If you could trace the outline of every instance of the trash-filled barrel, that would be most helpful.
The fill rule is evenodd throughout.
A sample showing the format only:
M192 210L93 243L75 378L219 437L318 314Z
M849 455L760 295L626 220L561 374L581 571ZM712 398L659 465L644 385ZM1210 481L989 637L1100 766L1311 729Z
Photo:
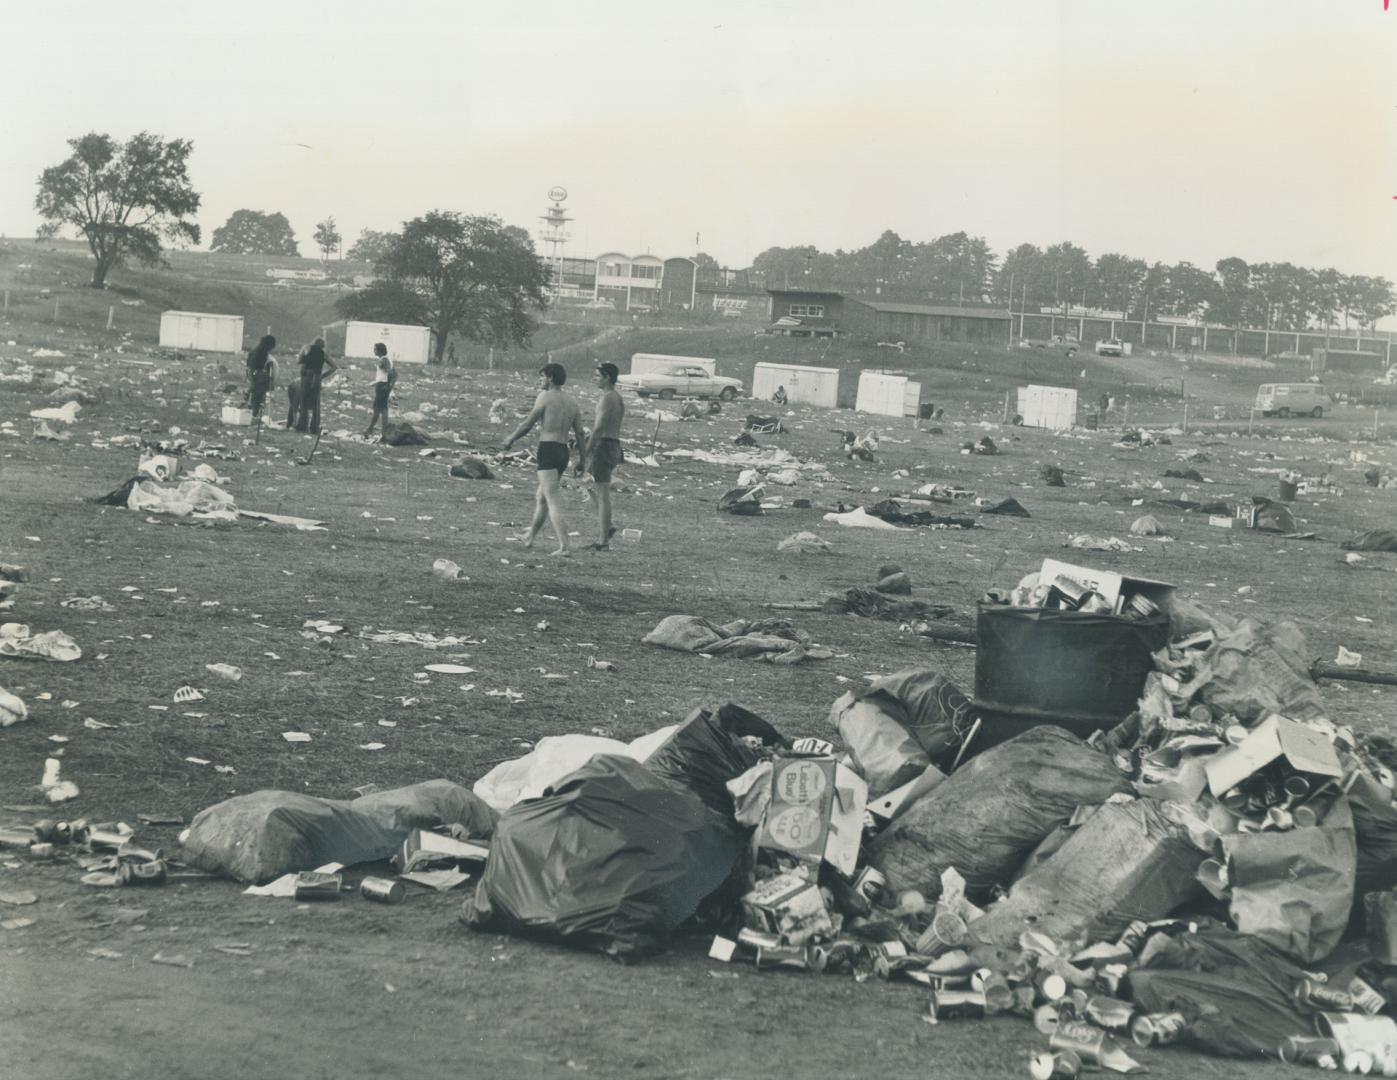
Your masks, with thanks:
M977 619L978 640L974 707L984 722L975 747L982 750L1044 723L1061 726L1084 738L1096 730L1112 728L1135 709L1152 664L1151 654L1168 643L1169 619L1163 612L1144 617L1128 617L1105 613L980 604Z

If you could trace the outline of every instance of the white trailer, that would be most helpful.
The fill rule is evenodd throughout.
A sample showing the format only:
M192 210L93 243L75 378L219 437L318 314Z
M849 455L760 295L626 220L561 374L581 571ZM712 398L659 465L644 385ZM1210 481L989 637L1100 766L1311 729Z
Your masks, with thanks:
M161 316L159 345L164 348L186 349L213 352L238 353L243 350L244 320L242 316L176 311L165 311Z
M662 371L676 365L691 367L701 367L710 375L716 375L716 359L677 355L638 353L632 355L630 374L635 375Z
M826 408L836 408L838 403L839 369L808 366L804 365L761 362L754 366L752 397L757 400L769 401L778 387L784 387L789 403L802 402Z
M1071 429L1076 423L1078 394L1075 389L1034 385L1018 388L1016 412L1023 418L1023 426L1059 431Z
M389 357L394 363L426 364L430 360L435 335L430 328L419 326L351 321L346 324L344 357L373 359L374 345L380 342L386 345Z
M918 416L921 404L921 384L904 375L885 374L864 371L860 376L855 407L857 411L892 416Z

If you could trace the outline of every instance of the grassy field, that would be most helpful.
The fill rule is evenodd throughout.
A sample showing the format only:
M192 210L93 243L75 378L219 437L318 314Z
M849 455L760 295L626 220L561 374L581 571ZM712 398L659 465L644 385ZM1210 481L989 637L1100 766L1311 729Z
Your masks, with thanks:
M451 479L458 438L485 453L509 433L487 419L494 398L526 405L534 381L521 371L403 369L394 408L423 413L437 456L346 439L368 421L368 370L355 364L327 388L326 435L311 466L305 438L268 429L257 446L216 418L240 380L240 359L160 357L147 315L160 294L182 304L209 285L172 275L120 274L115 285L147 297L125 333L17 307L0 325L0 375L44 371L40 383L0 382L0 560L30 569L7 618L72 634L85 656L69 665L0 661L0 683L29 703L31 721L0 731L0 823L34 820L44 758L57 754L82 795L60 811L98 821L194 812L231 795L273 786L336 798L441 776L466 784L546 734L601 731L626 740L725 699L749 706L790 735L828 735L829 703L865 677L925 663L972 688L974 651L930 644L893 624L800 611L794 620L837 656L794 668L657 651L639 641L665 614L695 613L723 621L870 581L879 563L900 562L922 596L970 614L986 586L1012 584L1077 532L1124 537L1135 515L1152 511L1177 538L1135 540L1132 554L1079 554L1079 561L1159 578L1220 609L1298 622L1314 656L1332 659L1340 644L1363 653L1365 666L1397 669L1397 555L1346 565L1337 541L1369 528L1397 526L1397 491L1363 487L1365 459L1397 466L1390 426L1372 442L1372 413L1353 410L1318 423L1270 421L1248 438L1243 411L1259 376L1246 366L1195 362L1186 369L1187 400L1160 385L1182 373L1169 358L1072 362L1085 393L1127 387L1131 421L1164 428L1182 419L1183 400L1232 408L1232 418L1145 449L1117 449L1114 432L1057 435L997 427L1003 393L1025 377L1019 353L952 351L896 359L931 382L949 414L939 436L906 421L793 408L786 435L758 439L827 463L834 481L781 490L816 507L737 519L714 511L738 470L708 464L628 465L618 481L617 523L643 533L609 552L548 561L512 541L532 510L533 473L505 466L493 482ZM767 1077L793 1059L816 1077L1018 1077L1042 1038L1024 1021L924 1025L925 995L906 986L757 971L708 962L700 940L636 967L466 930L456 920L462 894L415 895L396 909L350 900L318 906L244 897L233 883L192 881L149 890L87 890L74 863L2 860L3 889L32 889L37 904L0 910L34 924L0 932L0 1013L8 1018L4 1074L32 1078L87 1076L387 1075ZM137 450L109 445L115 435L169 438L227 447L212 463L241 507L320 518L325 533L253 523L207 526L91 504L134 474ZM824 509L937 480L1020 500L1032 519L987 519L979 530L875 532L822 523ZM1345 493L1303 499L1295 508L1312 543L1220 528L1148 501L1274 495L1277 469L1332 473ZM87 379L95 396L64 443L33 439L29 410L45 406L57 370ZM1397 692L1335 683L1324 689L1334 719L1384 730L1397 718ZM1227 1063L1172 1050L1140 1053L1155 1076L1261 1077L1279 1066ZM741 401L710 422L660 424L659 447L729 447L749 406ZM720 355L720 366L798 355L789 344L694 335L692 355ZM875 426L886 436L876 463L845 463L828 429ZM686 332L636 330L595 344L595 352L676 351ZM366 629L453 634L469 643L440 651L367 641ZM827 556L777 554L779 539L806 528L832 541ZM550 330L574 376L583 376L587 334ZM569 479L565 497L577 543L592 539L581 486ZM648 449L656 425L633 400L626 429L634 450ZM1002 446L999 457L962 457L958 444L987 432ZM1162 478L1195 449L1206 484ZM302 634L306 619L329 619L346 628L325 645ZM442 557L460 562L470 580L444 583L429 570ZM423 665L452 658L476 669L470 676L427 675ZM140 827L148 845L174 849L178 827ZM218 682L204 667L222 661L244 669L240 683ZM109 299L74 292L71 310L106 311ZM1040 464L1060 465L1067 487L1039 486ZM96 594L112 610L79 610L63 602ZM203 688L206 701L175 705L181 685ZM615 674L587 668L591 656L616 663Z

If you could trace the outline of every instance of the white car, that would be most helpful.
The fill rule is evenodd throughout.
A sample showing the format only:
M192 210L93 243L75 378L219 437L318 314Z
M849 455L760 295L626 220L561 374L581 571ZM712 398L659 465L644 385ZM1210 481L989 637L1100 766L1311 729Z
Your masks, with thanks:
M1095 349L1096 355L1107 356L1122 356L1124 351L1122 342L1116 339L1105 339L1096 341Z
M697 366L674 365L646 373L622 375L618 380L618 388L631 390L644 399L653 396L668 400L677 396L698 398L717 397L724 401L731 401L744 389L741 380L709 373L705 368Z

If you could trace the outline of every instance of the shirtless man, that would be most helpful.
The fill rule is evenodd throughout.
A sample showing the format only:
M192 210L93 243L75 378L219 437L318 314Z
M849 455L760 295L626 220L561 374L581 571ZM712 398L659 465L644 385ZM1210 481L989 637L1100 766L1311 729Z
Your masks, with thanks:
M504 445L506 452L538 423L540 429L537 462L538 486L533 520L526 534L521 538L526 548L532 548L536 535L550 517L559 546L551 556L570 556L561 508L560 480L567 467L569 456L567 440L570 431L574 433L579 447L584 445L585 436L576 400L560 390L566 380L566 371L561 364L550 363L541 368L542 387L533 407L525 420Z
M613 363L602 363L596 369L597 383L602 392L597 404L593 429L582 460L578 461L577 472L581 476L585 461L593 479L599 519L599 540L589 546L592 551L609 550L609 541L612 531L611 479L614 468L624 459L619 439L624 410L622 398L615 387L619 374L618 368Z

